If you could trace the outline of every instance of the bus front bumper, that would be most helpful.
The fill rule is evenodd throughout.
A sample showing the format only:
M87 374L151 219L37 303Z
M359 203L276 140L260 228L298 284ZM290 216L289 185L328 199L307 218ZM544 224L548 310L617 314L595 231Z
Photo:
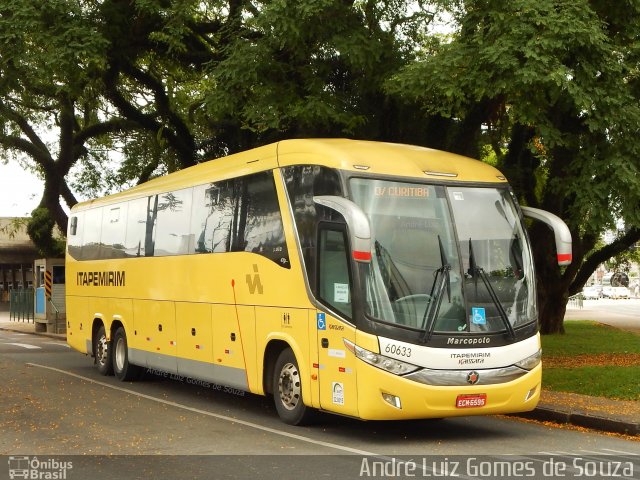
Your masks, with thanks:
M458 416L502 414L530 411L536 407L540 397L542 369L540 364L526 374L515 380L505 383L489 385L442 386L425 385L384 371L366 364L361 364L357 372L358 394L358 412L361 419L378 420L439 418ZM482 370L477 371L482 375Z

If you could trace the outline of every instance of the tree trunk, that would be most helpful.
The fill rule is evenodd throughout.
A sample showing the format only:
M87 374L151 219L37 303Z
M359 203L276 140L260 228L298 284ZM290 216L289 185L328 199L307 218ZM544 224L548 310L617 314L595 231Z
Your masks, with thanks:
M557 254L553 232L545 225L535 221L529 230L534 257L537 282L538 309L540 329L542 334L557 333L564 333L563 321L569 294L570 280L564 277L557 262Z
M544 279L538 280L539 318L540 330L541 334L564 333L564 319L568 298L568 289L550 282L546 283ZM544 288L543 292L540 291Z

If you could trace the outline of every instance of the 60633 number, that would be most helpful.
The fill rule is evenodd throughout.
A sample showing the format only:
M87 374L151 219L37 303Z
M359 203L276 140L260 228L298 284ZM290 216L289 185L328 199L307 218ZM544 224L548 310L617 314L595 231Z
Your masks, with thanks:
M384 350L386 353L390 353L394 355L397 355L405 357L411 357L411 347L408 347L400 345L392 344L387 344Z

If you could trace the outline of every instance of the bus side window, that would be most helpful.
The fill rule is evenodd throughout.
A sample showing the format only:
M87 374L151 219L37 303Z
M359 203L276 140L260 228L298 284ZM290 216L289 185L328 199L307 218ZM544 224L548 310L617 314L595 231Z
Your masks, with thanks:
M326 195L343 196L341 182L338 174L335 170L325 167L314 165L296 165L282 168L287 191L294 215L295 223L301 247L308 279L312 290L315 290L316 272L316 244L317 238L316 227L318 222L324 220L336 220L334 211L326 208L318 208L313 200L313 196Z
M233 193L234 180L224 181L195 186L193 196L193 205L191 223L191 230L193 234L193 253L222 253L230 250L230 242L234 208L236 204Z
M283 224L272 172L262 172L241 178L241 203L239 211L245 213L241 216L239 224L243 228L238 233L239 237L236 248L241 251L257 253L268 258L286 269L290 267L287 247L285 241Z
M74 214L74 215L71 219L68 238L67 237L68 251L70 256L77 260L81 260L82 237L84 222L83 218L84 214L83 212L79 212Z
M348 254L349 250L346 232L343 228L320 228L319 235L318 268L318 298L325 303L348 318L352 318L351 289L351 280Z
M145 216L144 251L146 256L154 256L156 235L157 231L157 222L159 197L158 195L155 195L147 197L147 203Z
M146 225L147 212L149 201L148 197L128 201L128 212L126 222L125 253L127 257L136 257L145 256L146 232L147 232Z
M96 260L100 258L102 219L103 209L100 207L88 210L84 212L84 226L81 251L81 260Z
M197 186L194 190L194 205L191 222L193 235L193 253L247 252L256 253L266 257L284 267L289 268L288 252L285 241L283 224L272 172L262 172L255 174L229 180Z
M154 256L178 255L190 253L193 249L193 237L190 230L191 209L192 197L192 189L188 188L180 190L166 193L158 195L157 212L157 222L154 246Z
M126 223L127 203L117 204L103 207L103 213L101 237L101 242L100 259L122 258L125 256L124 248L126 229Z

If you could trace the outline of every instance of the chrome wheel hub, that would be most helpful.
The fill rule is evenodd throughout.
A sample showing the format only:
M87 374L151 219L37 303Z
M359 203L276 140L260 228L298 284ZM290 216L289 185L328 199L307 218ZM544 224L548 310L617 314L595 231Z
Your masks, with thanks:
M117 343L115 347L115 361L116 367L118 371L122 371L124 367L125 359L125 343L123 338L119 338Z
M101 365L105 365L107 361L108 357L108 343L106 337L104 335L99 338L97 342L96 355L97 362Z
M278 383L280 399L282 404L286 409L291 410L295 409L300 399L301 390L300 383L299 373L295 365L288 363L283 366L280 374Z

